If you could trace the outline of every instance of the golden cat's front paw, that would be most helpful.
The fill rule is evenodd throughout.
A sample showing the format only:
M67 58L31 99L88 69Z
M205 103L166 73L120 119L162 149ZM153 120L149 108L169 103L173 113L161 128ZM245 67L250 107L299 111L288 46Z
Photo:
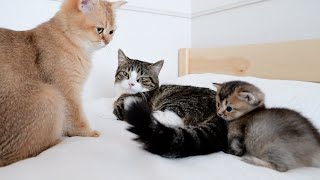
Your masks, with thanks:
M91 136L89 137L98 137L102 134L98 131L94 130L92 131L91 132Z
M67 132L66 135L70 137L76 136L89 137L98 137L100 136L100 132L99 132L95 130L87 129L87 128L85 129L79 129Z

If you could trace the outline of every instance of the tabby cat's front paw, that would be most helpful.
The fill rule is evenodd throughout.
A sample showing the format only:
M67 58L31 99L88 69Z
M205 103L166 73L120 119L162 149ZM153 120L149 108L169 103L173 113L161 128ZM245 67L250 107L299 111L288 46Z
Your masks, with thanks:
M113 112L113 113L117 118L117 120L124 120L124 109L120 106L115 106Z

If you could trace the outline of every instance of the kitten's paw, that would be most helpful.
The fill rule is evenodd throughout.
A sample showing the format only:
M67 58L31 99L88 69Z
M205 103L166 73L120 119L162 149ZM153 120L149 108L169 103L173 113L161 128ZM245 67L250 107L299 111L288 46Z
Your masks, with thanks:
M265 167L276 170L280 172L285 172L289 170L289 168L285 165L278 164L278 165L272 163L261 159L253 156L248 155L244 155L246 156L243 156L242 161L244 161L245 162L253 165Z
M232 141L230 145L230 149L228 151L229 154L232 154L238 156L243 156L245 152L245 148L243 144L241 143L240 142L240 141L235 139L235 140Z

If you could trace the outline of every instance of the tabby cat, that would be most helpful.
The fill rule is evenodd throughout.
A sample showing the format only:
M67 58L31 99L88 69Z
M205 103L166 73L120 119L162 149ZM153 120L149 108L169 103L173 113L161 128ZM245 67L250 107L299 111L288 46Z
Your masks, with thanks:
M254 85L241 81L231 81L220 84L215 84L217 88L216 105L218 115L229 122L228 127L228 135L229 153L239 156L243 156L244 161L255 165L267 167L283 172L295 168L306 166L320 166L320 137L319 133L309 120L297 112L288 109L280 108L265 108L264 103L264 93Z
M94 51L107 45L112 39L116 27L115 22L115 9L124 4L124 1L112 2L93 0L65 0L60 10L52 19L31 30L25 31L16 31L0 28L0 167L36 155L59 142L62 135L98 137L100 132L92 130L81 107L80 93L89 70L91 56Z
M169 85L159 85L158 77L164 61L155 62L154 64L128 58L120 49L119 51L119 65L115 77L115 85L121 94L114 104L114 113L118 119L127 121L131 126L128 130L137 135L136 140L140 142L146 151L166 157L174 158L211 153L227 149L227 128L225 122L216 115L215 104L215 91L209 89L189 86Z

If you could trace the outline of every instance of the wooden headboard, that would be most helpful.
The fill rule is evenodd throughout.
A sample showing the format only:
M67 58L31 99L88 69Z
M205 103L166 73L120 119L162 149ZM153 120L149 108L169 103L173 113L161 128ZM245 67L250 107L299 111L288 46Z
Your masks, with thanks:
M305 40L286 42L250 45L242 46L215 48L199 48L179 49L179 76L188 74L211 73L216 73L241 76L252 76L264 78L275 79L298 80L305 81L320 82L320 39L313 40Z

